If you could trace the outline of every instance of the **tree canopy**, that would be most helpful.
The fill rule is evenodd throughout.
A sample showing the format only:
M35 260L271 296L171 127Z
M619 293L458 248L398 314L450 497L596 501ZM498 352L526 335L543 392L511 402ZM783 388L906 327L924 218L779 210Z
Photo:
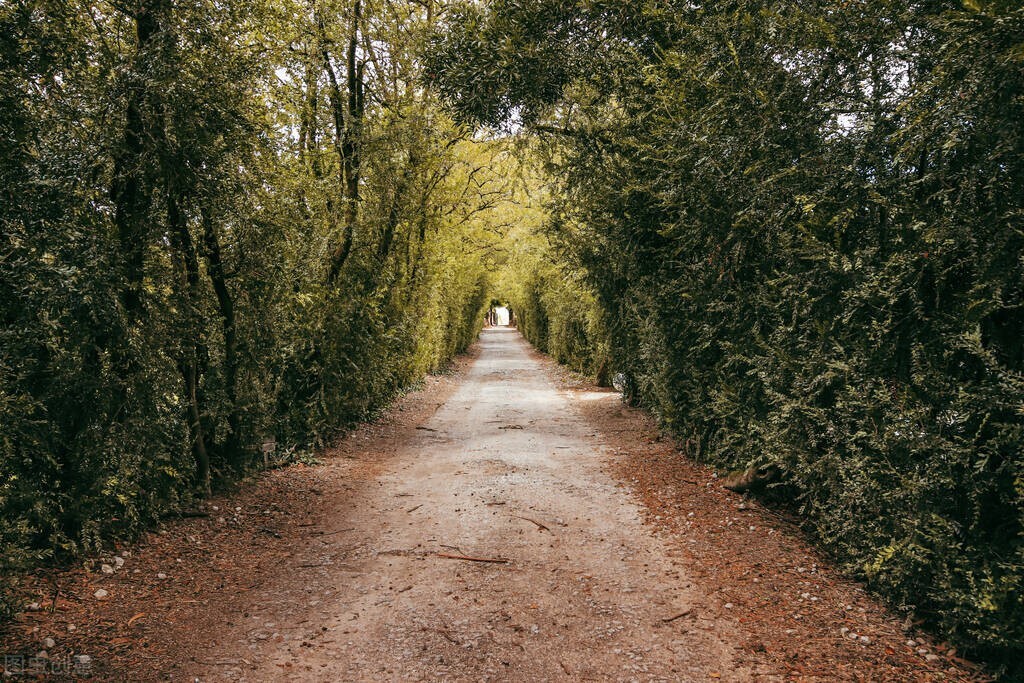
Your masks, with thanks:
M653 412L687 455L725 469L772 464L784 474L768 495L792 503L829 552L911 618L925 619L968 650L1019 667L1024 639L1024 152L1024 9L1014 0L806 0L737 0L705 4L671 0L12 0L0 4L0 563L10 592L21 569L94 551L253 471L303 458L470 345L493 298L510 303L526 337L562 362L621 388L627 399Z

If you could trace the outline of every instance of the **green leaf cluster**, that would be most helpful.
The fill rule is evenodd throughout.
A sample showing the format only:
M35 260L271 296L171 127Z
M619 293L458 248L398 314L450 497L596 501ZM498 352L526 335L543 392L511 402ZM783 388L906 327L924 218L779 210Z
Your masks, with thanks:
M629 399L650 409L698 458L729 470L774 462L786 475L774 492L800 509L826 549L900 608L926 619L955 642L1018 675L1024 640L1024 343L1024 69L1024 11L1017 2L852 2L836 0L704 3L604 0L497 0L466 5L432 36L436 85L456 114L469 123L524 127L540 138L552 183L551 264L539 257L520 281L528 335L551 348L552 329L585 329L564 290L594 293L602 333L585 337L592 353L608 353Z

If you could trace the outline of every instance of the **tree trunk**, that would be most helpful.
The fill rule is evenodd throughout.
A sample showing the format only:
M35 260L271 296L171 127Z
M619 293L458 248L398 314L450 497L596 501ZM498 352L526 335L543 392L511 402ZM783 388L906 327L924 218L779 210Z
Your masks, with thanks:
M358 41L361 19L361 0L355 0L348 44L346 64L346 98L342 97L341 89L326 47L321 48L324 65L331 84L330 96L335 127L335 146L339 159L340 177L343 205L343 233L341 241L332 252L327 279L329 284L334 284L351 252L358 215L358 209L360 196L359 187L361 172L361 141L364 107L363 79L364 65L357 60Z
M204 209L202 215L204 249L203 253L207 266L206 270L211 282L218 304L218 308L222 321L222 331L224 339L224 372L225 392L230 405L228 419L230 432L227 444L227 452L235 457L240 453L242 432L240 408L237 395L238 356L237 349L236 324L233 299L226 283L226 278L219 238L214 222L208 211Z
M120 250L124 260L124 282L120 292L120 300L130 322L141 316L143 306L142 289L146 246L150 223L149 216L153 178L146 159L154 125L153 114L147 107L150 91L141 74L147 71L146 63L160 35L161 24L167 9L167 0L155 0L141 4L133 15L136 37L136 58L129 80L124 132L119 150L114 161L114 171L110 194L114 209L114 223Z
M196 333L195 341L185 343L185 349L179 365L185 387L193 452L196 461L198 482L207 495L211 492L211 470L202 417L203 413L199 387L202 374L201 363L202 356L198 333L201 322L196 314L196 303L199 299L199 269L197 253L181 205L181 199L177 185L172 159L165 157L164 171L165 179L167 218L171 244L176 249L180 273L179 293L188 328ZM165 136L161 136L161 142L166 144Z

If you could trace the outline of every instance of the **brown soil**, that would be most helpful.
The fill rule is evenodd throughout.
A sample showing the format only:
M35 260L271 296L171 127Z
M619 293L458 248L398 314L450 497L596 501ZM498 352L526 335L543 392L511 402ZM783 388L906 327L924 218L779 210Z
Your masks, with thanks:
M450 375L430 378L424 390L404 396L381 420L353 431L315 467L298 465L267 473L235 494L208 502L208 517L174 521L120 552L125 564L108 575L95 566L41 575L36 580L41 610L21 614L4 638L3 652L34 654L51 638L50 669L74 654L91 656L90 670L58 678L147 681L546 680L978 680L975 669L924 636L911 647L899 621L816 554L793 526L764 507L722 490L709 471L682 458L642 413L623 407L616 394L583 384L531 350L513 330L494 329Z

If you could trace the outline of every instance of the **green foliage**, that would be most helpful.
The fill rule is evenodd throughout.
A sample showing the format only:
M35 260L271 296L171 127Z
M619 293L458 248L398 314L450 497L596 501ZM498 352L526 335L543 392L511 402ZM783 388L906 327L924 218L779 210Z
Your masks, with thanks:
M470 122L498 125L517 118L546 141L554 194L553 265L536 258L521 279L524 328L534 342L571 359L584 358L572 292L593 291L608 332L586 339L604 339L630 398L650 409L701 458L727 470L774 462L785 468L788 490L827 549L899 607L924 617L958 643L1018 674L1024 636L1024 450L1024 223L1023 69L1024 11L1014 2L933 3L745 2L704 5L672 2L498 2L465 5L434 38L433 80L459 116ZM561 54L555 64L534 57Z
M338 3L142 0L136 3L17 0L0 5L0 576L0 594L12 588L18 572L43 561L62 561L138 532L199 494L265 464L260 445L273 440L285 459L305 461L307 452L380 408L402 389L441 367L476 338L489 289L487 254L499 237L491 212L505 194L503 177L490 170L497 147L471 141L414 82L422 69L412 55L434 17L422 3ZM19 597L0 595L2 609L17 608Z
M595 376L603 385L609 382L606 333L600 307L581 270L572 267L561 258L548 239L552 227L541 223L543 208L526 204L520 208L517 226L509 234L511 249L496 288L508 297L507 301L516 317L516 324L524 336L537 348L578 372Z

